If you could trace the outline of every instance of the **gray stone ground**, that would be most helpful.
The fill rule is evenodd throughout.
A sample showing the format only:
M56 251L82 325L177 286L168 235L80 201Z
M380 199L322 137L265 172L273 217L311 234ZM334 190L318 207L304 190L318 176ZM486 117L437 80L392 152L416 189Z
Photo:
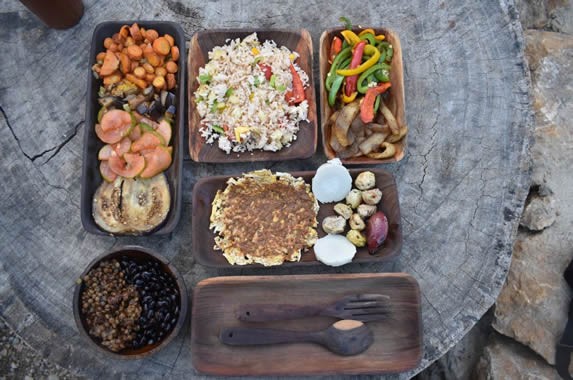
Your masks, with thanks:
M455 348L420 375L418 379L510 379L517 378L558 379L552 365L552 347L560 332L563 316L556 317L554 326L529 334L528 320L519 320L512 312L524 313L555 308L560 302L567 306L569 292L560 284L550 280L562 271L563 263L573 255L573 245L566 239L561 255L548 260L530 255L531 248L549 241L559 239L564 221L573 220L573 206L563 207L571 194L560 192L559 184L573 184L573 175L570 180L555 181L556 177L563 178L553 163L535 156L548 156L571 152L573 141L570 121L571 111L572 86L573 6L570 0L516 0L523 27L526 33L533 83L533 103L536 114L536 144L532 150L533 159L539 163L533 165L533 189L530 206L522 220L523 229L518 236L512 267L507 283L498 301L497 309L492 308ZM0 318L0 379L77 379L76 375L43 359L39 353L29 346ZM555 74L564 86L553 89L547 84ZM544 151L556 136L561 149L549 152ZM535 259L550 265L540 266L527 277ZM532 294L528 293L528 283L541 283ZM539 296L540 302L534 303L528 295ZM552 304L543 303L548 298L554 299ZM548 290L539 294L539 289ZM569 154L569 164L573 160ZM544 231L533 233L535 229Z

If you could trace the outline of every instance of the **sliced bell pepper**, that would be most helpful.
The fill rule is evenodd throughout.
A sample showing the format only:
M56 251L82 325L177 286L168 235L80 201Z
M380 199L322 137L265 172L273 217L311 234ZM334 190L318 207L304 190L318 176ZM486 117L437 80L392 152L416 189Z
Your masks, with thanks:
M378 112L381 100L381 95L377 95L375 100L374 107L374 114L376 114Z
M268 65L263 63L258 63L258 65L262 72L264 73L266 80L270 80L272 76L273 75L271 66Z
M336 70L336 73L340 75L347 76L357 75L365 71L372 66L377 63L380 56L380 51L374 46L370 45L366 45L364 49L364 54L367 54L371 56L368 60L357 67L352 69L342 70Z
M358 93L355 91L349 96L345 96L347 95L343 92L342 96L342 100L345 104L353 102L356 98Z
M360 105L360 116L363 123L368 124L374 120L374 104L377 96L385 92L389 88L391 87L391 83L387 82L374 87L368 89Z
M371 28L368 28L363 30L357 35L360 37L361 37L366 34L369 33L373 35L375 35L375 31Z
M353 46L357 44L360 40L359 36L354 33L353 31L349 30L344 30L340 32L344 38L348 43L351 46Z
M342 40L337 36L335 36L332 41L331 43L330 54L330 60L328 61L332 62L336 56L342 49Z
M351 47L347 47L342 49L333 61L325 82L325 86L327 90L331 90L330 89L335 78L335 74L337 69L339 68L341 63L346 59L352 55Z
M389 66L382 63L378 63L365 71L360 75L357 81L357 88L358 92L362 93L366 93L368 89L371 82L370 80L367 80L370 75L374 74L377 80L384 82L389 82L388 74L384 75L382 74L378 74L379 71L384 71L388 72ZM388 80L381 80L386 79Z
M374 34L370 33L365 33L367 34L360 35L360 39L363 40L367 40L371 45L375 46L377 44L377 40L376 42L375 38Z
M292 76L292 90L285 93L285 98L289 104L298 104L305 100L304 86L297 71L291 63L290 69Z
M375 39L378 41L381 41L385 39L385 35L379 34L381 35L375 35Z
M366 41L361 41L355 45L353 56L350 65L350 69L354 69L360 65L366 44ZM356 83L358 79L358 75L355 75L346 77L346 81L345 92L346 96L350 96L354 92L356 91Z
M328 101L329 105L332 107L335 105L336 99L337 94L343 82L344 78L344 77L340 75L334 74L335 76L333 83L329 92Z

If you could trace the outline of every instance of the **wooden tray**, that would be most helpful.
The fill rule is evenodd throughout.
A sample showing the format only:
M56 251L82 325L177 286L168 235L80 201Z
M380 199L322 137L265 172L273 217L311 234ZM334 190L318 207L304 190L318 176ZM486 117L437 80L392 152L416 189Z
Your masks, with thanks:
M212 202L218 190L222 190L226 187L226 183L230 176L214 176L200 179L194 186L192 200L192 239L193 253L200 264L207 266L223 268L265 267L259 264L251 264L244 266L229 264L221 252L214 250L214 239L215 235L209 228ZM369 254L366 247L359 248L352 262L369 262L389 260L397 256L400 252L402 244L402 234L398 194L395 180L391 173L382 169L368 169L375 174L377 187L384 193L382 199L377 208L384 212L389 222L389 231L386 241L374 255ZM285 262L281 266L325 265L316 260L313 248L303 253L299 262ZM320 225L323 219L328 216L336 215L333 209L335 203L320 204L320 208L317 218L319 224L317 228L319 237L326 235ZM296 177L301 177L309 184L316 171L292 172L291 174ZM351 169L350 173L353 179L366 169Z
M406 371L417 366L421 358L422 334L419 287L415 279L407 274L334 274L327 275L218 277L203 280L195 287L192 310L192 330L191 349L194 368L201 372L214 375L255 376L267 375L375 374ZM381 293L391 297L390 305L392 316L386 320L366 323L374 335L374 343L362 354L347 357L339 356L318 345L301 343L266 346L227 346L220 342L218 336L223 328L241 326L280 328L295 330L320 330L334 323L337 319L326 317L316 317L287 321L277 321L265 323L250 323L237 321L234 311L238 305L249 303L289 303L312 304L333 302L344 296L358 293Z
M386 102L388 107L395 117L399 126L406 126L402 54L400 41L397 34L391 30L383 28L371 27L378 34L385 34L386 40L392 44L394 51L391 67L390 78L392 85L389 91L389 96ZM330 64L328 61L329 51L333 37L337 35L340 37L340 32L345 29L340 27L327 30L322 33L320 40L319 62L320 68L320 88L322 141L325 154L329 159L336 158L336 152L330 147L330 128L326 128L326 124L334 110L328 105L328 95L324 85L326 77L330 69ZM399 161L404 157L407 145L407 135L401 141L395 144L397 151L393 158L378 160L366 157L358 157L340 160L346 165L356 165L389 163ZM353 31L357 33L369 27L362 27L360 28L354 28Z
M313 54L312 39L307 29L293 30L246 29L216 29L197 32L191 39L189 51L188 70L188 96L189 106L188 110L189 128L189 152L193 161L213 163L267 161L278 161L309 158L315 153L318 139L317 108L312 65ZM308 121L300 121L296 140L288 148L284 148L277 152L264 151L258 150L251 152L227 154L218 148L217 144L206 144L204 139L199 132L201 118L196 109L196 104L194 94L199 85L197 79L199 68L204 66L208 60L208 53L216 46L221 46L225 44L227 39L243 38L253 33L257 32L259 41L272 40L276 42L278 46L286 46L289 50L298 52L300 56L296 61L301 68L308 74L310 83L305 92L308 103Z
M183 165L184 148L185 72L185 35L181 26L173 22L163 21L152 21L131 20L127 21L108 21L98 24L94 30L90 49L89 64L87 68L87 88L86 113L83 152L83 162L81 182L81 220L85 230L89 233L103 235L162 235L170 233L174 230L180 218L182 201ZM97 136L94 128L100 107L98 103L98 92L101 85L101 80L97 80L93 75L91 67L96 61L96 55L103 50L103 42L105 38L117 33L122 25L131 25L135 22L147 29L153 28L161 35L167 33L173 36L180 51L180 56L178 61L177 84L175 95L177 100L176 117L172 131L173 161L171 165L165 172L171 196L170 210L164 222L152 230L141 234L114 234L106 231L96 224L93 215L93 196L103 181L99 168L98 152L104 144Z

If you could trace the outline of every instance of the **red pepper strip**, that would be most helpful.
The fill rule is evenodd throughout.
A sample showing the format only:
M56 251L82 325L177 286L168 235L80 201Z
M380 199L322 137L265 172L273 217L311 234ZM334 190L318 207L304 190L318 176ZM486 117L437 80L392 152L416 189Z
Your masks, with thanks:
M384 93L387 89L391 87L391 82L386 82L374 87L370 88L367 90L365 95L360 106L360 116L362 121L366 124L372 122L374 119L374 105L376 97L380 94Z
M305 100L305 96L304 87L299 75L291 63L290 69L292 76L293 83L292 84L292 90L286 92L285 97L286 101L290 104L298 104Z
M355 45L354 52L350 65L350 69L356 68L361 64L362 58L366 44L366 41L361 41ZM345 79L346 83L345 92L347 97L350 97L356 90L358 75L352 75L354 76L349 76Z
M258 63L258 65L261 70L264 74L267 81L270 80L270 79L272 75L272 69L269 65L262 63Z
M329 63L333 63L332 62L336 56L342 49L342 41L339 37L335 36L332 41L330 51L330 56Z

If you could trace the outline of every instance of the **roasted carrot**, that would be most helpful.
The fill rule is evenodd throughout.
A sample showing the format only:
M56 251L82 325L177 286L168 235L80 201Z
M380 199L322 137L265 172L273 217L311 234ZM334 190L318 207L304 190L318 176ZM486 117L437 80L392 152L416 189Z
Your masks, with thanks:
M132 45L127 47L128 57L134 60L140 60L143 56L143 52L139 46L135 45Z
M165 67L167 71L167 72L171 73L175 73L178 71L178 67L176 63L172 61L170 61L166 63Z
M145 34L145 38L150 42L152 42L156 40L159 36L158 32L157 31L153 29L148 29Z
M171 49L171 57L173 60L174 61L178 61L180 55L179 48L176 46L172 46Z
M114 52L108 50L106 53L101 69L100 74L102 76L106 76L111 74L118 69L120 61Z
M171 46L168 41L165 37L159 37L153 41L153 50L158 54L165 56L169 54L171 50Z
M131 62L129 58L126 54L122 53L119 54L121 72L122 72L125 74L130 72L131 70Z

